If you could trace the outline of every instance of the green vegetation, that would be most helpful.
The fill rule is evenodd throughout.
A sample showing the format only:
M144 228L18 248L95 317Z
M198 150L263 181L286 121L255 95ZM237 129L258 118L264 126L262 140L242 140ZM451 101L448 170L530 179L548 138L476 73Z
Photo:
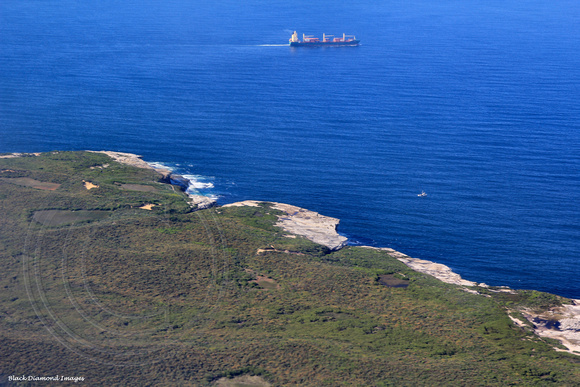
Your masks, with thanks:
M227 207L192 212L182 192L160 182L156 172L118 164L102 154L82 152L53 152L34 157L0 159L0 257L3 269L0 279L0 374L7 375L55 375L82 376L88 385L210 385L221 378L257 374L274 385L350 386L429 385L580 385L579 356L554 351L553 344L524 329L514 326L507 313L522 308L544 309L568 301L563 298L531 290L512 294L480 289L491 297L471 294L411 269L382 251L351 246L335 252L300 237L292 238L275 226L277 212L266 203L258 207ZM12 178L29 178L37 182L60 184L54 191L11 182ZM147 203L157 204L151 211L138 208ZM83 180L99 186L87 191ZM402 282L408 287L390 286Z

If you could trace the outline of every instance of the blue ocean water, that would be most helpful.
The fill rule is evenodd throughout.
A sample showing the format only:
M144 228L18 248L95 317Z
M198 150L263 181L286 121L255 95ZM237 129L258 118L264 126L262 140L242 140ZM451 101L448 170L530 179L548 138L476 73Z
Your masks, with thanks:
M250 198L290 203L341 219L340 229L352 242L392 247L409 255L444 263L468 280L545 291L580 299L580 22L580 6L577 1L458 0L356 1L256 1L141 1L5 0L0 3L0 152L101 149L131 152L176 168L182 173L197 176L202 192L218 196L221 204ZM357 48L290 49L286 42L295 29L300 34L355 34L363 43ZM416 196L424 189L428 197Z

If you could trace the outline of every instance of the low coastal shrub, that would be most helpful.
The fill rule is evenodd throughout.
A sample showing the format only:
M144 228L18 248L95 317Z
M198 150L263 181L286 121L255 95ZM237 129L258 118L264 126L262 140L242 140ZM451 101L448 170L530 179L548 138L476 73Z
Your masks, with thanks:
M481 289L492 297L468 293L459 288L414 271L384 251L352 246L334 252L303 238L289 238L275 224L279 213L267 206L215 208L191 213L182 193L169 190L154 192L123 190L113 183L123 181L141 185L154 184L157 177L138 169L117 165L104 155L79 152L0 160L0 168L17 170L38 180L61 181L66 190L44 191L0 181L0 261L4 270L0 277L2 316L0 323L0 367L6 375L82 375L92 383L111 385L209 385L221 377L234 378L240 375L260 375L274 385L579 385L579 356L554 351L552 343L512 324L505 309L550 307L566 300L531 290L512 294ZM32 221L35 212L49 210L112 210L109 218L47 228ZM380 283L381 276L409 284L407 288L388 287ZM87 191L79 181L97 178L101 188ZM276 282L266 290L254 282L259 275ZM133 206L157 202L159 210L147 211Z

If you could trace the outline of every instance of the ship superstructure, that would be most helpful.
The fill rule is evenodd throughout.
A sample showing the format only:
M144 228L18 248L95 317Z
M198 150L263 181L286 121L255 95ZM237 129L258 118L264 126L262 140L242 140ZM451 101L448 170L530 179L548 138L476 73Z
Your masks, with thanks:
M322 40L311 35L307 35L303 34L302 41L299 40L298 35L295 30L292 36L289 40L290 47L296 47L333 46L358 46L360 41L356 39L355 35L349 35L343 34L342 37L337 37L333 35L329 35L323 34Z

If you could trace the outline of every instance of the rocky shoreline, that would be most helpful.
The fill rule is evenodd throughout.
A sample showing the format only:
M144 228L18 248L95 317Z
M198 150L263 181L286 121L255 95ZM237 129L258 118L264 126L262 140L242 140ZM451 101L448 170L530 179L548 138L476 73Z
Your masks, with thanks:
M347 245L348 239L338 234L336 228L340 221L339 219L324 216L312 211L286 204L273 202L266 202L271 204L273 208L284 212L284 215L280 215L276 224L289 233L302 236L314 242L325 246L332 250L338 250ZM535 313L531 310L523 311L523 315L532 325L534 332L541 337L559 340L567 348L567 352L580 354L580 300L572 300L571 304L553 308L541 314ZM491 288L484 283L479 283L463 279L460 275L452 271L448 266L427 260L410 257L394 249L365 246L359 247L385 251L391 256L397 259L415 271L430 275L443 282L459 286L467 292L484 296L477 288ZM222 207L243 206L259 206L259 201L248 200L225 205ZM494 287L492 291L499 292L515 293L515 291L506 286ZM515 324L523 328L527 324L512 318Z
M340 221L337 219L321 215L315 212L298 207L286 204L273 202L267 202L275 209L284 212L284 215L279 216L276 225L289 233L302 236L314 242L325 246L332 250L337 250L347 245L348 238L340 235L336 232L336 227ZM258 207L261 202L259 201L248 200L246 201L238 202L224 205L223 207L246 206Z
M332 251L337 250L347 245L348 238L339 235L336 229L341 220L322 215L316 212L288 204L273 202L269 202L274 209L282 211L284 215L280 216L276 225L289 233L302 236L316 243L326 246ZM368 246L361 246L367 248L371 248L386 251L391 255L415 270L435 277L444 282L462 286L475 286L488 287L485 285L463 279L459 274L455 273L447 266L430 261L410 257L393 249L387 248L379 248ZM157 167L142 160L141 156L129 153L108 151L90 151L106 154L117 162L141 168L152 169L160 173L164 182L184 186L189 181L182 176L173 174L171 170ZM190 195L193 204L197 205L197 209L209 208L216 205L215 200L201 195ZM224 205L223 207L240 206L258 206L261 201L247 200L241 202L237 202Z
M161 181L168 184L176 185L182 188L186 193L190 199L190 204L198 210L210 208L216 205L216 200L212 198L199 194L187 192L190 181L184 177L173 173L173 171L167 168L161 168L146 162L142 160L142 156L130 153L109 151L88 151L95 153L103 153L110 157L117 162L136 167L141 168L154 170L162 175Z
M276 225L291 234L303 236L311 241L325 246L332 250L338 250L347 245L348 239L338 234L336 228L341 220L325 216L313 211L283 203L269 202L273 208L285 213L279 217ZM524 317L533 325L534 332L541 337L559 340L567 348L567 352L580 354L580 300L571 300L572 304L550 309L540 315L529 310L523 313ZM431 261L410 257L405 254L390 248L382 248L366 246L361 247L385 251L390 255L416 271L433 276L443 282L460 286L465 291L476 294L481 294L475 289L480 288L489 288L488 285L463 279L460 275L452 271L448 266ZM177 179L188 180L181 176L172 174L170 170L157 168L143 161L140 156L128 153L100 151L118 162L142 168L153 169L163 175L163 181L170 183ZM199 209L205 209L216 205L215 200L201 195L188 194L192 201L192 205ZM237 206L258 206L261 201L247 200L226 205L222 207ZM508 286L496 287L494 291L513 292ZM522 326L517 321L512 318L515 324ZM554 324L545 323L554 321L558 322Z
M316 243L326 246L332 251L338 250L347 245L348 238L339 235L336 228L341 220L325 216L313 211L287 204L272 202L266 202L271 204L273 208L284 212L278 218L276 225L292 235L302 236ZM580 300L571 300L570 304L554 308L539 314L529 310L519 312L532 324L534 332L541 337L555 339L559 341L566 347L568 352L580 355ZM393 249L367 246L360 247L384 251L416 271L433 276L443 282L459 286L465 291L475 294L480 294L476 288L490 288L485 284L466 280L445 265L430 261L411 257ZM157 167L142 160L141 156L129 153L106 151L88 151L106 154L117 162L136 167L155 170L161 175L160 182L181 186L184 192L189 185L189 180L179 175L175 174L169 169ZM216 200L199 194L186 193L190 199L190 203L194 209L199 210L216 206ZM256 206L264 202L251 200L223 205L223 207L240 206ZM0 158L7 158L29 156L37 156L41 153L14 153L0 156ZM493 291L504 292L515 292L508 287L494 287ZM515 324L523 328L528 325L516 318L509 316Z

